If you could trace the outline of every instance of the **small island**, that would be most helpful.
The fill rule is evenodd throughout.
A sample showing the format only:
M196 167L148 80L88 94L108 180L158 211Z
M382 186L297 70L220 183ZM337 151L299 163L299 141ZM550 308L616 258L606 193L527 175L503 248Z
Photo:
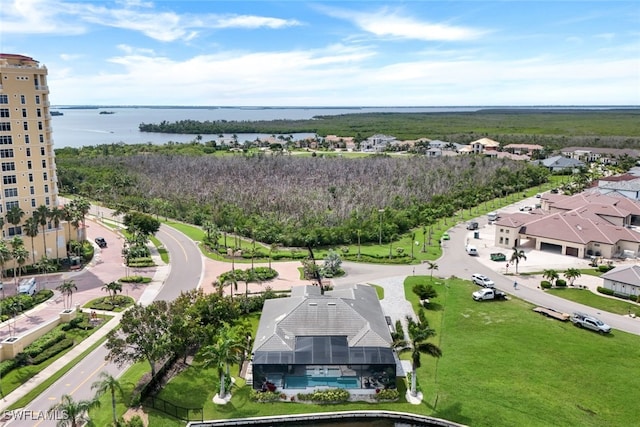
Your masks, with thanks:
M59 111L51 111L50 114L52 116L62 116L65 114Z
M115 112L113 111L101 111L98 113L102 115L105 114L115 114Z

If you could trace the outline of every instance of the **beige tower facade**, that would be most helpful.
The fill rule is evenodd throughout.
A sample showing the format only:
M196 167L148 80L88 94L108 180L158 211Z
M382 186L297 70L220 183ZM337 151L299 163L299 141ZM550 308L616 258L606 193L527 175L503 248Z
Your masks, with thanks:
M1 236L7 240L20 235L24 241L24 247L31 253L27 264L40 259L44 255L50 258L64 257L66 243L64 230L58 227L58 234L50 220L46 222L44 235L40 224L37 237L31 238L25 228L27 221L39 207L45 206L49 209L58 208L58 192L47 76L47 68L32 58L21 55L0 53L0 170L2 177L0 181L0 217L4 219ZM10 223L7 213L14 207L19 207L24 213L21 223L17 224Z

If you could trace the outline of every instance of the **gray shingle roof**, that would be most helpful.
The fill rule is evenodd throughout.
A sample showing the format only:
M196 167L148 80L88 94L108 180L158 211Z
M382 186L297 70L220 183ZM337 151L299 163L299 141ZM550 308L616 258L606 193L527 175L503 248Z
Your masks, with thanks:
M600 276L604 279L618 282L635 286L640 286L640 265L632 264L634 265L629 265L619 266Z
M295 347L295 337L300 336L346 336L349 347L390 347L392 342L388 326L385 319L375 290L368 285L340 286L333 291L325 292L325 295L319 295L319 288L311 286L294 288L291 297L275 299L265 301L254 345L253 351L293 351Z

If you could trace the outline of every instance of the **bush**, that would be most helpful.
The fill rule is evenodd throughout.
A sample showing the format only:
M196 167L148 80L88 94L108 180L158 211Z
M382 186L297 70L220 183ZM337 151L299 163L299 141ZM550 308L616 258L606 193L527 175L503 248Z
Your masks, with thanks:
M17 367L17 362L13 359L10 359L0 362L0 377L4 377L9 372Z
M137 258L129 259L128 263L128 267L135 268L151 267L155 266L155 265L154 261L150 258L144 257L146 258Z
M33 297L34 303L36 305L45 301L51 298L54 294L53 290L46 289L45 290L41 290L36 293Z
M597 291L602 294L612 296L614 295L614 291L610 289L602 287L598 286L600 287L597 287Z
M540 282L540 287L543 289L550 289L552 286L550 282L545 280L544 280Z
M73 339L66 338L61 341L57 343L53 346L49 348L35 357L33 357L31 362L35 365L39 364L56 355L66 349L72 347L74 343Z
M414 285L412 291L418 296L420 300L425 300L435 298L437 297L437 292L431 284L425 284L421 283Z
M152 280L152 278L146 277L144 276L135 275L131 276L127 276L119 279L120 282L127 283L150 283Z
M263 392L258 390L253 389L250 396L251 400L262 403L280 401L281 399L281 392L271 392L267 391Z
M555 283L555 286L558 287L566 287L567 285L566 280L562 279L557 279Z
M29 357L34 357L66 338L65 332L60 330L54 330L37 339L31 344L26 347L23 352Z
M598 271L603 272L607 272L615 268L613 265L605 264L598 266Z
M64 331L68 331L74 329L78 329L87 330L95 328L89 321L88 316L83 315L73 319L69 322L63 325L61 328Z
M621 299L628 300L630 299L630 296L626 294L622 294L620 293L614 292L613 296L614 296Z
M399 393L397 389L383 389L381 390L373 396L377 400L397 400L399 397Z
M335 389L321 390L315 390L314 392L307 394L301 393L297 394L298 400L305 401L309 401L319 403L340 403L345 402L349 399L350 395L348 391L340 388Z

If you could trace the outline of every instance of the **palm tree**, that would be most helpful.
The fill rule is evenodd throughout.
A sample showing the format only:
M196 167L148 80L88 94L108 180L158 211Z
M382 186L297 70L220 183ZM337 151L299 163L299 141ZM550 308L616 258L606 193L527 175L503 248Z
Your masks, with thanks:
M271 244L269 250L269 269L271 269L271 265L273 252L277 251L279 246L280 245L276 242L275 242Z
M63 207L63 219L68 222L69 225L68 230L68 235L66 248L67 252L67 257L69 260L70 256L69 247L69 243L71 240L71 226L75 217L74 218L73 206L70 204L68 204Z
M440 348L434 344L426 341L428 339L435 336L435 331L428 326L428 324L422 323L417 323L411 316L407 316L407 321L410 340L410 347L408 347L403 351L411 351L412 368L411 395L415 397L417 394L417 370L421 365L421 354L424 353L436 358L442 357L442 352Z
M57 270L57 266L53 265L53 263L51 259L50 259L45 255L37 262L33 265L43 276L45 276L45 284L46 282L46 274L50 273L58 271Z
M527 258L523 250L517 248L517 246L512 247L513 251L513 252L510 258L510 263L511 263L515 264L516 272L517 275L518 273L518 266L521 259L526 260Z
M430 269L431 275L431 282L433 278L433 271L438 269L438 265L436 262L427 260L428 266L429 271Z
M100 401L95 399L89 400L74 401L70 395L65 394L61 398L60 402L50 407L49 411L57 412L63 415L56 425L58 427L79 427L85 425L94 425L88 416L87 412L91 409L96 408L100 406Z
M19 206L15 206L13 207L7 211L6 218L7 222L11 224L15 227L18 227L21 222L22 222L22 218L24 217L25 213Z
M5 265L8 261L12 259L11 251L4 240L0 240L0 283L4 279L5 269ZM4 299L4 285L2 288L3 296Z
M71 201L72 205L81 218L83 228L85 228L86 222L86 216L89 212L91 205L88 200L83 197L79 197Z
M37 221L42 228L43 244L43 254L46 254L46 226L48 222L51 212L48 207L44 205L40 205L33 213L33 217L37 219Z
M38 234L38 229L39 225L37 217L33 216L29 218L24 222L24 230L26 235L31 238L31 243L32 249L31 253L32 257L32 261L35 265L35 258L34 239Z
M24 248L24 243L21 237L15 236L11 241L11 253L12 257L15 261L14 269L14 282L17 287L17 278L22 271L22 267L25 263L29 256L29 252Z
M570 285L573 286L575 279L581 277L581 273L578 269L574 268L568 268L564 273L564 277L570 281Z
M55 207L50 210L50 218L56 231L55 239L56 243L56 262L59 263L59 256L58 237L58 233L61 221L65 220L65 210Z
M206 346L202 349L201 356L203 363L203 367L207 368L212 367L216 367L220 381L220 385L219 398L225 398L226 394L225 371L229 372L229 365L235 363L239 363L240 355L244 348L243 344L239 342L236 335L228 326L224 326L214 340L213 344Z
M72 303L72 295L74 291L77 291L77 286L73 280L63 281L56 289L62 293L65 298L65 309L71 307Z
M232 271L231 275L226 275L223 280L222 283L222 287L227 286L225 285L230 285L231 293L231 299L233 299L234 291L234 287L236 292L238 286L235 274L235 270L232 270Z
M559 274L556 270L552 269L548 269L543 271L543 278L550 280L548 281L553 285L558 278L559 278Z
M102 371L99 376L100 379L91 385L91 390L96 389L96 393L95 400L98 400L99 396L108 392L110 393L111 397L113 420L113 424L114 426L118 425L117 421L116 402L116 392L122 396L124 394L124 390L118 380L108 373L109 372Z
M14 321L14 333L15 331L15 325L16 321L15 316L22 312L25 308L23 303L20 298L12 298L5 308L8 313ZM9 332L10 337L11 335L11 321L8 322Z
M101 289L107 291L110 297L111 297L111 301L113 302L118 292L121 292L123 288L122 289L122 284L116 281L112 281L112 282L105 284Z

